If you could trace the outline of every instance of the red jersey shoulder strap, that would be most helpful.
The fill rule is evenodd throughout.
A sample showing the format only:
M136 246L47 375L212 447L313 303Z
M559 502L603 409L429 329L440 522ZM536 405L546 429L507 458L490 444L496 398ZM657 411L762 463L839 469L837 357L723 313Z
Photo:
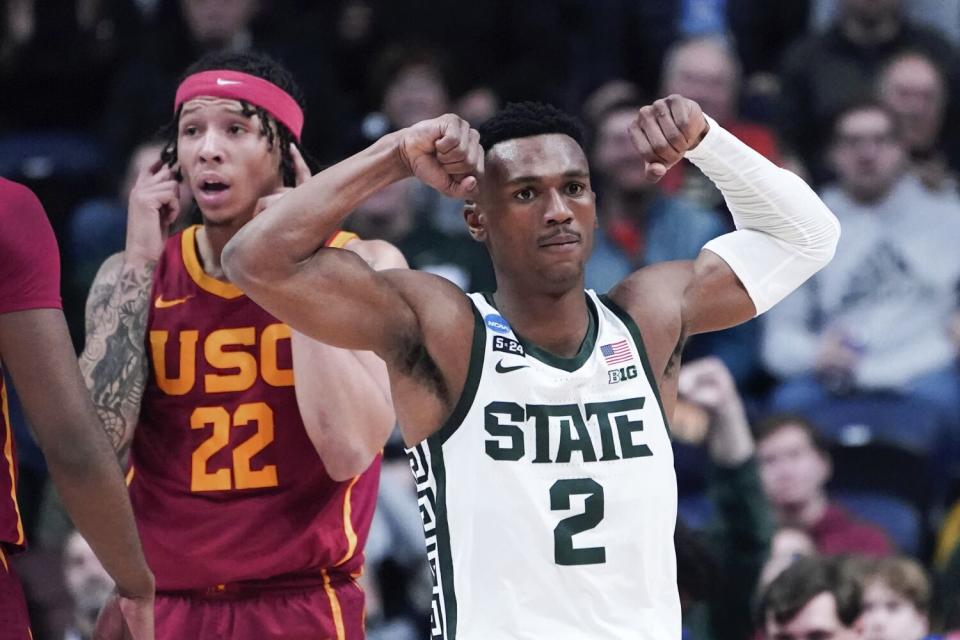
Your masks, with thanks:
M234 284L214 278L204 271L199 259L196 242L196 235L201 225L193 225L183 231L180 240L180 249L183 265L193 282L204 291L226 299L235 299L244 295L243 291Z

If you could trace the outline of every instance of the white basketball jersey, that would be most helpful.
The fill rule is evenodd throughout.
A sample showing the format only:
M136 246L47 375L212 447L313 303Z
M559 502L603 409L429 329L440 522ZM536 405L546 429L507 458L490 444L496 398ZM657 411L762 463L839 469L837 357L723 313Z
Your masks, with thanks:
M631 318L610 300L587 291L590 326L579 352L573 358L560 358L542 350L515 334L487 297L471 294L477 314L469 371L464 391L448 422L435 434L408 451L416 481L434 582L432 638L455 640L509 638L678 640L682 634L673 537L676 516L677 492L672 450L663 409L638 328Z

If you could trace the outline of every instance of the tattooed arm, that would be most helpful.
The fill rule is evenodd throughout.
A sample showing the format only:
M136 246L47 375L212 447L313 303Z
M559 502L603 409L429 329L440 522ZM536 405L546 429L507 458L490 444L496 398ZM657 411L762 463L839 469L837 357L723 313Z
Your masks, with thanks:
M122 459L132 440L148 373L145 344L145 335L154 270L168 236L170 226L179 213L179 187L173 170L159 162L141 171L130 194L125 251L110 257L101 267L91 287L86 306L86 342L80 361L80 367L86 384L113 448Z
M145 335L155 261L126 260L124 254L118 253L108 259L95 277L86 303L86 340L84 350L80 358L80 368L97 411L115 451L122 457L130 444L138 417L147 374Z

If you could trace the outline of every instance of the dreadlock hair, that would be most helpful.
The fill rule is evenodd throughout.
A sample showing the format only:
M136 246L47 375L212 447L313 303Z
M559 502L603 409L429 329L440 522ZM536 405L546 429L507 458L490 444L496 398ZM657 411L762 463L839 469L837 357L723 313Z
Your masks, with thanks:
M585 141L584 128L578 120L549 104L534 102L508 103L505 108L485 122L479 129L481 146L486 153L495 145L503 141L553 133L566 134L575 140L583 148Z
M264 54L249 52L243 53L217 52L205 55L189 67L180 79L180 83L187 77L196 73L211 70L227 70L241 72L267 80L289 94L304 111L305 103L302 92L290 72L276 61ZM261 134L266 137L270 150L276 142L280 149L280 170L284 186L291 187L295 186L296 172L290 146L296 143L295 137L287 126L279 122L263 108L240 100L243 115L247 117L260 116ZM175 114L173 119L162 128L159 134L165 142L161 155L162 162L172 167L177 161L177 142L180 116L183 104Z

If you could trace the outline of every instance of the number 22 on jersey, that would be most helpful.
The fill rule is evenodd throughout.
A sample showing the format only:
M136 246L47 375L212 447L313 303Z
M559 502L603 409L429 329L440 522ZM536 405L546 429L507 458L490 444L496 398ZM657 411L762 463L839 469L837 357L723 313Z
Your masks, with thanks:
M201 351L203 359L215 370L199 379L205 394L245 391L253 387L258 377L272 387L293 386L293 371L281 367L278 359L279 343L290 340L290 329L280 322L266 326L259 335L255 327L220 329L212 332L204 338L202 349L198 349L199 330L183 330L173 337L173 344L177 346L178 377L169 376L167 369L167 347L171 337L168 331L152 330L149 335L155 376L158 387L167 395L182 396L193 391L198 381L196 362ZM240 404L232 414L224 406L204 406L195 408L190 417L190 429L197 430L212 428L212 433L193 451L191 463L191 491L198 492L269 488L279 486L276 465L269 464L260 469L252 469L251 459L273 442L275 425L273 409L263 401ZM232 449L232 466L210 470L210 459L230 444L231 429L254 423L258 430L246 440Z
M264 402L240 404L232 415L222 406L198 407L191 413L191 429L204 429L212 425L212 434L193 451L191 467L191 490L195 492L269 488L279 486L276 465L271 464L257 470L251 469L251 459L274 441L274 415L272 409ZM232 450L232 468L221 468L211 472L208 468L210 458L229 444L231 428L243 426L256 422L257 432Z

